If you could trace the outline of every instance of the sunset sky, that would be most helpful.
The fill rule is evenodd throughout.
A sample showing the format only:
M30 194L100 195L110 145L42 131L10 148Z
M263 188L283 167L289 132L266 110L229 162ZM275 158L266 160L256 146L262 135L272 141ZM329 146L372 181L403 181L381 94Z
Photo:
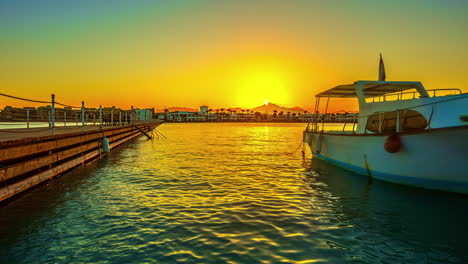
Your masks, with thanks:
M313 108L314 94L339 84L351 83L357 80L378 78L378 54L383 53L388 80L402 80L421 81L428 88L459 88L468 93L468 0L400 0L386 1L364 0L355 1L271 0L267 1L243 0L229 1L125 0L0 0L0 68L0 93L49 101L51 93L55 93L58 101L77 106L84 100L88 106L148 107L183 106L196 108L201 105L208 105L212 108L231 107L251 108L263 104L264 100L288 107L297 106ZM0 97L0 107L7 105L23 106L25 103Z

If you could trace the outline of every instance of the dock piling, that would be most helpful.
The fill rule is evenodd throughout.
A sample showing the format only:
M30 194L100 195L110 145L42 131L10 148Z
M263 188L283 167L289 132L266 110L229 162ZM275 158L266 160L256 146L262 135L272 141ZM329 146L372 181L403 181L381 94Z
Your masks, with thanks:
M51 97L51 121L52 131L52 135L55 135L55 94L52 94Z
M85 121L84 119L85 111L84 101L82 101L81 113L82 125L82 130L84 133Z
M99 125L102 130L102 107L100 104L99 113Z
M31 127L29 125L30 114L30 110L28 109L26 110L27 120L27 128Z

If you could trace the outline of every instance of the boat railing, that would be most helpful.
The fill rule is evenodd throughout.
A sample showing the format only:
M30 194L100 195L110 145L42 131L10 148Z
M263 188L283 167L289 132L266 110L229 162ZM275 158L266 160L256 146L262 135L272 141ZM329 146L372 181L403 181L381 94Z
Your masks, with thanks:
M411 91L407 92L402 92L398 93L386 94L379 96L366 98L366 102L373 102L394 101L401 100L416 99L416 96L420 93L417 91ZM425 90L429 93L427 94L433 95L430 97L434 97L441 96L440 93L443 92L454 92L456 93L451 93L445 94L445 96L449 95L453 95L462 94L461 90L457 88L440 88L438 89L433 89ZM439 93L439 95L436 94Z
M468 94L464 94L462 93L460 89L437 89L433 90L434 95L437 91L446 90L455 90L464 95L464 96L452 98L446 100L433 102L405 108L401 109L397 109L389 111L380 111L367 115L360 115L354 116L350 122L346 118L341 131L342 133L349 132L356 133L357 129L356 123L359 119L366 118L366 119L372 116L379 115L378 133L389 132L387 131L383 131L383 127L384 121L395 121L395 127L394 132L398 133L402 131L402 124L407 116L408 110L416 109L417 108L431 106L431 111L429 115L426 119L427 122L425 127L420 129L427 129L431 127L431 121L433 117L434 113L433 105L439 104L461 99L468 98ZM308 124L306 128L306 132L324 132L325 120L322 119ZM345 130L350 123L354 124L350 130ZM389 117L385 115L391 113L395 113L395 117ZM366 133L368 130L366 124ZM322 126L319 125L322 123Z
M395 121L396 126L395 131L400 133L401 119L401 112L407 109L401 109L403 110L388 111L384 111L376 112L370 115L360 116L356 117L356 119L367 118L378 114L379 116L378 133L382 133L382 131L384 120L389 121ZM323 122L321 127L319 122L308 123L306 128L306 132L321 132L325 131ZM348 133L346 132L356 133L357 129L356 122L352 122L352 126L350 130L346 130L351 124L351 122L344 122L342 127L340 131L333 131L336 132ZM396 112L396 118L387 118L389 117L384 118L384 114L393 112ZM430 121L429 119L427 127L431 126L430 125ZM366 130L367 132L367 127Z
M356 119L367 118L371 116L379 115L378 131L377 133L387 132L383 131L383 127L384 121L395 121L395 132L401 132L401 126L402 122L406 116L406 112L409 108L406 109L399 109L392 111L381 111L373 113L369 115L361 116L357 116ZM351 122L344 122L343 126L341 130L342 133L356 133L357 129L356 122L352 122L352 127ZM324 122L321 127L317 121L313 123L309 123L306 128L306 132L324 132ZM432 118L433 112L431 112L429 119L425 128L424 129L430 127L430 122ZM385 114L391 113L396 112L396 117L385 117ZM351 126L350 130L345 129L350 126ZM368 131L367 128L366 126L366 131ZM333 132L338 132L337 130Z

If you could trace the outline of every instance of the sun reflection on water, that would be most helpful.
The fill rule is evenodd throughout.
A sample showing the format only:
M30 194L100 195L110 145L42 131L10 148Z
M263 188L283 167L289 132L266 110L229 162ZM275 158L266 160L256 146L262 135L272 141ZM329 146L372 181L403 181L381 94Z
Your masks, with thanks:
M433 261L444 256L445 263L462 262L466 256L462 248L466 241L462 227L452 223L453 219L468 220L466 214L454 214L449 208L467 206L466 200L420 191L407 191L375 182L369 185L365 178L310 163L310 154L303 162L300 150L302 124L164 124L160 129L169 139L151 142L140 138L89 166L80 168L36 190L27 196L3 208L0 220L0 263L60 262L75 263L107 261L111 263L279 263L337 263L358 261L364 263L391 262L396 259L403 263L416 262L424 256L421 252L430 252ZM431 202L431 209L441 216L436 222L424 216L425 203L437 196L437 202ZM423 221L429 230L444 230L434 235L436 239L428 239L421 226L414 224ZM444 241L457 241L448 245Z

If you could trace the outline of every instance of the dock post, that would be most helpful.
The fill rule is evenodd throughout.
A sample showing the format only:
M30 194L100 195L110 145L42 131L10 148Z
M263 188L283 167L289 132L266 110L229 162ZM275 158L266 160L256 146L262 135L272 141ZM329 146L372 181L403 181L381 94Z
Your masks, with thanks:
M67 122L66 115L66 111L64 111L64 125L66 128L66 120Z
M55 135L55 96L53 93L51 96L51 119L52 131L52 135Z
M113 118L114 120L113 109L111 109L111 120L110 124L112 128L114 123L113 120L114 122Z
M99 124L101 130L102 128L102 106L100 106L99 111Z
M26 112L27 116L27 128L29 128L30 127L29 122L30 114L30 110L29 109L25 110L28 112Z
M119 109L119 126L122 126L122 120L121 122L122 118L122 113Z
M128 123L128 119L127 112L125 112L125 123L127 124Z
M132 115L134 110L134 108L135 107L131 106L130 119L130 124L133 124L133 119Z
M85 121L84 117L85 118L84 116L85 114L84 101L82 101L81 113L82 125L82 131L84 132Z

